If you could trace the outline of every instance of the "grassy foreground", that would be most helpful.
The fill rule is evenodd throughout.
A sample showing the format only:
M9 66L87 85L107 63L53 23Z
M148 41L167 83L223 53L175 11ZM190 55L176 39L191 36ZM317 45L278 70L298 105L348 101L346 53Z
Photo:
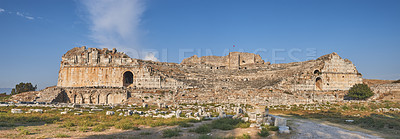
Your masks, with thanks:
M62 115L60 110L52 110L49 108L39 108L47 111L43 113L30 113L12 114L10 109L17 108L26 111L30 109L36 109L31 107L0 107L0 131L14 129L18 134L13 133L7 134L0 134L0 137L12 138L29 137L29 135L40 134L49 131L36 130L36 128L26 128L33 126L48 126L56 130L64 131L67 133L59 134L51 134L42 137L70 137L75 135L69 134L65 134L68 133L77 131L84 132L102 132L106 130L111 128L125 130L140 130L139 126L148 126L153 127L164 126L185 125L191 122L199 122L198 120L190 119L180 119L174 118L166 119L160 118L142 117L138 115L126 116L120 116L116 115L108 116L105 113L106 110L99 112L91 113L87 112L83 112L82 115L74 115L75 112L69 112L66 114Z
M87 112L82 112L81 115L75 115L76 111L65 114L61 114L64 108L55 109L47 108L19 107L0 107L0 138L51 138L88 137L97 138L101 137L110 138L116 137L119 138L122 136L116 134L120 133L124 134L133 131L138 131L132 135L126 135L130 138L157 138L161 137L166 138L183 136L181 134L192 134L194 133L201 138L214 138L205 134L218 130L231 130L237 128L248 128L251 124L238 119L224 118L207 122L209 124L199 123L202 120L169 118L169 119L145 117L135 114L131 116L119 116L116 114L108 117L105 113L109 110L115 111L119 108L109 109L105 109L100 112L91 113ZM21 109L26 112L30 109L43 109L45 113L30 113L12 114L10 110L14 108ZM249 138L248 134L238 137L229 137L232 138ZM155 132L159 132L159 129L163 129L160 136ZM197 127L194 127L195 124L201 126ZM169 127L164 130L165 126Z

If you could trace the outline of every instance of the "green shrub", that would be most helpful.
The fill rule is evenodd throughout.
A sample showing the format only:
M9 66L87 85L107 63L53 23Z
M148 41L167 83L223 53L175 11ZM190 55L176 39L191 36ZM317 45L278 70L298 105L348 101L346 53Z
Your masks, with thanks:
M82 126L84 126L91 127L96 125L99 124L88 120L83 120L85 121L81 121L76 125Z
M27 130L21 130L20 133L22 135L30 135L31 133Z
M205 134L203 134L199 136L198 139L214 139L210 136Z
M252 123L247 122L245 123L240 123L236 126L239 128L249 128L251 124Z
M15 130L20 131L24 130L26 128L23 126L19 126L15 128Z
M372 96L373 96L373 92L371 90L368 86L369 85L363 84L358 84L354 85L354 86L350 88L349 93L347 95L350 99L363 100L364 100Z
M201 120L191 119L189 119L188 122L195 123L201 122Z
M107 126L104 124L100 124L102 125L98 125L93 128L92 131L99 132L101 132L107 129Z
M11 127L16 126L14 124L6 123L0 123L0 127Z
M18 94L23 92L34 91L37 89L37 85L33 86L32 84L27 82L28 83L24 83L22 82L18 84L15 86L16 87L12 89L11 94L12 95Z
M195 132L200 134L203 134L211 132L211 128L208 126L210 125L204 124L200 126L193 130L190 131Z
M212 121L211 126L213 129L230 130L234 129L238 124L243 123L243 121L239 119L225 118L220 118L220 119Z
M263 128L259 133L258 131L258 135L262 137L268 137L269 135L269 131L267 129Z
M173 129L168 129L163 131L163 136L161 137L168 138L178 136L180 136L180 132L182 132L177 128Z
M130 123L119 123L115 125L115 128L125 130L133 129L134 130L139 130L141 129L137 127Z
M72 127L66 127L66 129L68 129L70 131L76 131L76 128Z
M149 132L142 132L138 135L151 135L153 133Z
M241 139L251 139L251 136L248 134L244 134L240 137L237 138Z
M81 127L80 126L79 131L85 132L88 132L89 128L85 126Z
M71 136L64 134L63 134L58 134L54 137L59 138L67 138Z
M278 131L279 129L279 127L275 126L268 126L268 130L273 131Z
M72 122L65 122L59 127L66 128L72 127L77 125Z
M194 124L189 124L185 122L183 122L178 125L181 127L192 127L193 125Z
M400 83L400 78L399 80L392 82L395 83Z

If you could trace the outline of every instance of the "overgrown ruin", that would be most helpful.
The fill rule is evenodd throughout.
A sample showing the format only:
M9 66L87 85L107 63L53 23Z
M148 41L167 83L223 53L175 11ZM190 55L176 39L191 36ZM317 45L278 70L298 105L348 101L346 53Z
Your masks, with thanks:
M172 63L148 61L131 58L122 52L118 52L115 48L113 50L93 48L87 48L83 46L72 49L62 56L57 86L39 91L34 101L97 104L107 104L140 103L144 102L151 103L229 103L269 105L290 104L301 104L325 101L338 101L343 100L344 92L355 84L363 83L362 75L357 70L350 60L341 58L338 54L333 53L322 56L315 60L282 64L271 64L265 61L257 54L238 52L231 52L226 56L207 56L199 57L195 55L189 58L184 59L180 64Z

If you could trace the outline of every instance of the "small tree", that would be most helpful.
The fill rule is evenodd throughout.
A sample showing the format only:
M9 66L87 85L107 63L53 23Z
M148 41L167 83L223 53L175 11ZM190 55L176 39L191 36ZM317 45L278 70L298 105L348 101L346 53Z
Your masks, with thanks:
M374 94L368 86L369 85L363 84L355 84L354 86L350 88L349 93L347 95L350 99L363 100L364 100L370 97Z
M12 89L11 94L12 95L18 94L23 92L34 91L37 89L37 85L34 86L30 83L24 83L22 82L18 84L15 86L16 87Z

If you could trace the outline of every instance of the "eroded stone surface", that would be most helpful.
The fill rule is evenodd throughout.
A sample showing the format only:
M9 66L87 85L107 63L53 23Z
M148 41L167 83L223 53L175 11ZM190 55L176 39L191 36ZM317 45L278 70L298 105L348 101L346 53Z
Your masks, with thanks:
M183 60L180 64L148 61L130 58L125 54L114 49L113 50L81 47L75 47L62 56L57 86L30 93L14 98L19 101L56 102L87 104L101 104L146 103L163 107L180 103L230 103L235 104L282 105L303 104L342 101L347 90L355 84L362 83L362 76L351 61L342 58L336 53L325 55L315 60L282 64L271 64L265 61L258 55L249 53L233 52L226 56L206 56L200 57L194 56ZM388 90L383 85L373 90Z

